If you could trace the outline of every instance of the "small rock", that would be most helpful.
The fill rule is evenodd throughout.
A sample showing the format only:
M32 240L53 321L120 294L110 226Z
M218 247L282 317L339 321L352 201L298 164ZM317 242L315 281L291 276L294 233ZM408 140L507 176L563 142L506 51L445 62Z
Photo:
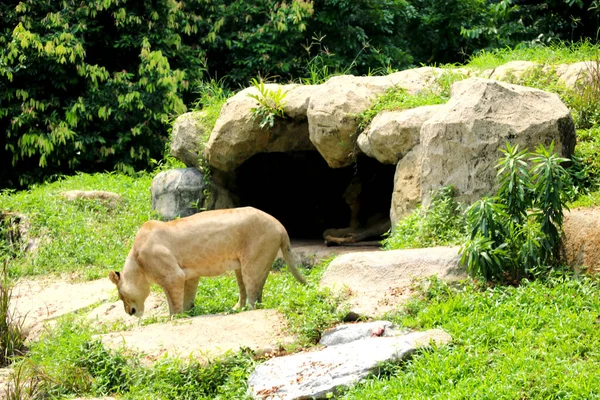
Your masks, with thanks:
M385 337L398 336L407 333L396 329L390 321L373 321L375 322L360 323L356 323L339 325L323 333L323 334L319 343L325 346L331 346L349 343L357 340L366 339L372 337Z
M80 199L89 200L98 200L103 202L108 206L113 207L123 200L118 194L111 192L94 190L90 191L70 190L70 191L61 192L61 196L68 201L72 201Z

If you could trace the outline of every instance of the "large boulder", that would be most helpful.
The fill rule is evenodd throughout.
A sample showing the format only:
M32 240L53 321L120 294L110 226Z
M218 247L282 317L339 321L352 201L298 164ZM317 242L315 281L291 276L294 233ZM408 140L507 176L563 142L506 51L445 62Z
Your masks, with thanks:
M378 95L383 93L393 85L388 77L358 77L346 75L333 77L323 84L315 87L307 112L309 127L310 139L331 168L341 168L352 164L356 159L356 133L359 123L358 114L369 108Z
M507 142L518 144L521 149L533 150L539 144L548 145L555 143L555 151L566 157L571 157L575 144L575 128L570 112L557 95L536 89L480 78L472 78L454 83L450 101L424 123L421 130L421 197L424 204L428 204L432 191L451 184L456 188L457 200L469 204L493 191L496 186L496 171L495 166L500 155L499 149Z
M202 174L196 168L180 168L161 172L153 179L151 187L152 203L153 209L165 220L171 220L176 218L189 216L198 212L198 208L203 204L204 198L204 183Z
M380 163L396 164L415 146L420 142L420 132L422 124L428 119L442 106L438 105L426 106L400 111L384 111L380 113L374 118L369 126L364 132L360 134L357 141L360 149L367 155L378 160Z
M349 319L360 317L376 317L393 310L411 296L411 284L414 278L436 275L443 279L454 280L467 277L465 271L459 264L458 247L437 247L432 248L367 252L347 254L335 258L330 264L320 281L320 285L336 291L340 291L350 295L347 304L349 308Z
M563 225L562 251L565 263L574 268L578 268L583 267L588 270L596 273L600 272L600 207L594 207L592 208L583 208L575 209L565 213Z
M322 350L295 354L287 356L273 358L257 366L248 381L248 388L254 399L314 399L331 398L337 389L352 386L370 374L374 373L383 362L398 362L411 356L418 349L444 345L451 341L451 336L443 330L434 329L422 332L413 332L402 336L382 337L377 336L328 347Z
M265 89L275 92L280 90L286 93L284 100L284 111L287 119L276 118L273 128L260 128L260 121L256 120L251 110L260 104L249 95L261 95L255 87L250 87L241 91L229 99L224 105L206 146L205 154L210 165L215 168L226 172L234 170L255 154L263 152L283 152L305 150L314 150L314 146L310 143L306 115L306 110L310 93L305 86L297 85L291 85L265 84Z
M173 125L170 151L172 156L184 163L188 167L198 168L199 164L198 159L202 148L202 144L206 138L210 133L209 128L205 122L205 112L190 112L180 115L175 121Z
M411 213L421 202L420 178L421 164L421 146L417 145L410 150L398 163L396 167L390 212L390 219L392 226L404 217Z

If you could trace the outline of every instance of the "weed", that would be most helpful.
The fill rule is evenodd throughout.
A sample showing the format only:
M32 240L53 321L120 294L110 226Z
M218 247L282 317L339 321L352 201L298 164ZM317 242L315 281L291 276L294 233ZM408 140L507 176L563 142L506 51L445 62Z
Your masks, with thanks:
M453 200L453 188L449 186L442 189L433 195L430 206L426 208L418 208L405 218L401 219L382 242L383 248L389 250L393 249L429 247L436 246L458 244L465 238L465 223L460 205Z
M427 105L443 104L447 102L450 97L450 90L452 83L465 78L464 74L448 68L442 73L434 79L430 85L416 94L412 94L400 87L394 87L390 88L384 93L376 98L371 107L359 114L358 117L359 122L358 129L359 132L367 128L374 117L379 113L383 111L397 111L414 108Z
M8 275L8 260L4 260L2 268L0 271L0 368L9 365L14 357L18 356L23 354L25 349L24 340L25 339L22 333L22 328L24 319L15 316L14 310L11 310L11 305L12 283Z
M280 87L275 91L266 88L264 81L261 79L252 78L251 82L252 86L258 91L258 94L248 94L248 97L250 97L258 102L258 106L251 109L252 114L256 120L259 120L259 124L261 128L265 128L267 125L272 129L276 118L285 118L284 108L285 104L284 99L287 93L282 91Z
M11 371L10 380L6 388L5 399L8 400L31 400L41 398L43 391L41 385L43 381L42 373L37 368L28 358L19 358L13 365Z

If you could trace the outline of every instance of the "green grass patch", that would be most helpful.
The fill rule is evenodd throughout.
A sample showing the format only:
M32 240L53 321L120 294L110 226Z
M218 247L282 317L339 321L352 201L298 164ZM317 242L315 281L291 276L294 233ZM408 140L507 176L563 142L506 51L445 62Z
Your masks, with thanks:
M92 336L97 331L71 316L60 319L56 327L38 342L33 344L26 359L21 360L26 370L34 371L39 392L47 398L61 398L79 396L99 396L116 395L125 399L246 399L246 381L255 363L251 354L243 352L236 353L207 364L201 364L192 360L160 359L152 366L141 365L138 359L107 350Z
M114 173L103 174L81 174L65 178L53 183L33 187L26 191L15 192L7 191L0 193L0 209L20 213L26 216L31 226L28 234L29 238L37 238L39 246L35 252L25 254L12 262L10 272L12 276L58 274L67 273L86 280L104 276L110 268L120 270L132 243L133 238L142 223L156 217L151 208L150 189L152 177L148 173L135 177ZM84 200L68 201L61 196L61 192L69 190L100 190L114 192L121 196L122 201L112 206L99 200Z
M377 97L371 107L358 115L359 124L358 131L362 131L366 129L375 116L382 111L398 111L415 108L420 106L442 104L446 103L450 97L450 89L453 83L466 78L463 73L451 67L443 67L445 71L435 78L430 86L416 94L412 94L400 87L393 87L389 89L383 94Z
M598 58L600 51L600 46L584 40L583 42L567 43L560 42L545 46L543 45L527 47L497 49L490 51L482 51L472 57L465 66L482 70L495 68L512 61L528 61L553 65L558 64L574 63Z
M227 99L233 95L231 91L225 87L223 82L212 79L205 81L200 80L195 83L195 88L194 92L199 96L193 107L194 111L201 111L199 123L203 126L204 135L200 139L200 144L205 145L208 141L209 137L215 125L222 108Z
M459 288L452 288L435 278L426 286L421 295L410 303L403 312L392 320L401 326L418 329L442 328L452 335L453 341L451 345L417 353L413 360L398 366L387 366L384 374L361 383L342 397L348 399L463 399L467 398L490 399L590 399L600 397L600 381L596 378L600 372L600 331L597 320L600 309L600 290L597 283L589 279L569 276L556 276L544 281L525 282L519 287L483 287L472 281Z

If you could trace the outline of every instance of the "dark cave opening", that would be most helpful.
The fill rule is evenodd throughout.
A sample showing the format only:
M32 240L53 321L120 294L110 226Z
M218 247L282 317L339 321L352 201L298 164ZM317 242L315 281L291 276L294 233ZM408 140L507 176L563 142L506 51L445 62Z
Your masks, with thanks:
M381 164L377 160L364 156L359 156L357 162L350 167L331 169L317 151L298 151L286 153L264 153L256 154L239 167L236 173L236 191L239 196L241 206L252 206L271 214L283 224L292 238L299 239L322 239L325 229L350 227L352 215L359 226L364 226L375 216L389 220L395 166ZM354 214L348 203L354 204Z

